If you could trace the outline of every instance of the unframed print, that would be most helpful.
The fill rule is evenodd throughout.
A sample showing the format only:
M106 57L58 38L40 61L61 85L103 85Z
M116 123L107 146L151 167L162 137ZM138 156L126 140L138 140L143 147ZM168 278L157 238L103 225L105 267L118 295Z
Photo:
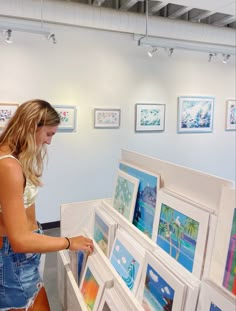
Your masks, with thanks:
M203 280L201 284L201 288L198 302L197 311L235 311L236 302L235 298L228 296L225 292L221 290L222 289L214 284L214 283L207 280Z
M115 184L115 190L113 196L112 205L114 209L115 209L121 214L128 220L132 222L133 218L134 210L136 202L139 183L138 179L125 173L118 169Z
M152 237L153 224L156 207L157 192L160 186L160 175L154 174L134 166L128 163L121 161L119 165L119 169L132 176L139 179L139 185L137 197L134 214L133 220L133 224L141 231L149 237Z
M184 97L179 97L178 102L178 133L197 132L212 132L213 128L213 119L214 101L214 97L188 97L182 96Z
M156 243L159 246L185 268L196 276L200 278L202 270L202 266L204 261L204 256L207 238L208 228L209 214L201 209L174 196L166 193L162 190L159 193L157 205L157 211L155 218L153 232L153 239Z
M226 130L236 130L236 100L228 100L226 105Z
M142 276L138 292L138 299L142 304L145 311L167 310L171 311L181 311L184 303L185 295L185 285L178 279L156 258L147 251L145 258L144 267Z
M116 236L111 253L110 258L110 262L130 290L135 294L140 280L144 257L145 253L141 246L132 238L128 234L122 230L117 230Z

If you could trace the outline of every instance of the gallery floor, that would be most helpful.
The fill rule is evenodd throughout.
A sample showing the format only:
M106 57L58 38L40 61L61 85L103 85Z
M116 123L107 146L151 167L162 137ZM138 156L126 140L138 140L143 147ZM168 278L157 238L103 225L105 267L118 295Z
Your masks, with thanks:
M62 310L58 294L57 285L57 253L52 252L54 253L47 253L46 255L45 264L44 277L44 281L46 289L48 296L51 311L62 311ZM59 236L60 234L60 230L59 228L56 228L52 229L44 230L44 233L51 236Z

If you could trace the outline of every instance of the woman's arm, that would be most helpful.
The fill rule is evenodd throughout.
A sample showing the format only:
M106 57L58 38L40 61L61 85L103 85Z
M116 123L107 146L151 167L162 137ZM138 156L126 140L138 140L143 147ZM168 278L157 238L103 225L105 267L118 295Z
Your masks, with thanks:
M52 237L35 233L28 229L28 222L26 213L23 202L24 183L24 179L21 166L15 159L8 158L0 161L0 203L2 210L3 223L10 242L15 252L39 252L43 253L62 250L67 248L68 244L68 240L63 237ZM70 250L78 250L80 249L88 251L90 254L93 250L93 243L91 239L83 236L79 236L70 238Z

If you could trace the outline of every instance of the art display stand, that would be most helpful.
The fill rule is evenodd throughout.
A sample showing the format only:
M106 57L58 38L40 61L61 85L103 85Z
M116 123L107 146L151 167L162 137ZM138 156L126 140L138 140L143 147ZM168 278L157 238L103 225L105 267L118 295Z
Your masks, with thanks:
M201 300L204 296L202 290L210 286L217 292L217 302L226 299L227 311L235 304L235 296L223 287L222 275L227 254L223 257L218 255L221 251L218 243L221 237L219 228L222 224L223 210L226 203L229 208L226 217L231 218L235 207L235 189L232 181L224 179L141 154L126 150L122 150L120 160L160 176L160 186L158 190L166 195L170 195L184 204L194 206L201 212L208 215L207 229L202 232L206 235L203 240L205 240L204 253L200 261L197 256L194 269L189 271L157 245L156 241L142 232L112 206L113 198L108 198L70 203L61 205L61 236L73 236L84 234L92 237L95 208L103 211L117 223L117 227L127 232L129 236L135 240L140 247L157 259L168 280L173 279L180 283L183 289L178 306L173 306L172 311L180 310L185 311L205 311L205 306ZM58 256L58 289L61 302L64 311L87 310L83 297L71 269L68 251L59 251ZM112 275L113 283L105 293L107 297L115 290L119 293L124 306L128 306L127 310L144 310L140 301L140 289L135 296L126 286L112 265L95 241L95 254L100 266ZM224 234L224 238L230 239L230 231ZM219 270L220 266L222 272L214 274L215 267ZM232 224L232 219L227 219L228 227ZM212 294L212 302L214 305L214 295ZM226 246L224 252L229 251ZM222 306L222 311L226 311ZM101 306L99 310L103 310Z

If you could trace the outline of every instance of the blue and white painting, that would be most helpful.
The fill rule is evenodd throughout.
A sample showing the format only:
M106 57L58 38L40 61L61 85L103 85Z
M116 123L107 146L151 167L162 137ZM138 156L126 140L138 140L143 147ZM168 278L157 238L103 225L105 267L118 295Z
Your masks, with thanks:
M213 303L212 302L209 310L210 311L223 311L218 307L216 307L218 306Z
M179 132L211 132L213 127L213 117L214 99L210 97L179 97Z
M147 267L146 273L145 284L142 301L142 305L145 311L161 311L166 310L171 311L172 309L174 298L175 293L173 288L164 280L152 266L148 264Z
M132 291L134 287L138 272L140 267L140 263L137 260L122 243L119 239L116 239L115 242L110 259L110 261L112 265L123 280L129 289Z
M95 212L94 230L94 240L96 241L100 248L107 257L108 254L108 240L109 228L108 226L100 216L96 213Z
M149 237L151 238L152 234L154 217L156 206L157 195L157 191L159 187L160 181L160 177L150 174L139 169L133 167L121 162L119 166L120 170L121 170L130 175L139 179L139 185L137 197L134 214L133 220L133 224L141 231Z

